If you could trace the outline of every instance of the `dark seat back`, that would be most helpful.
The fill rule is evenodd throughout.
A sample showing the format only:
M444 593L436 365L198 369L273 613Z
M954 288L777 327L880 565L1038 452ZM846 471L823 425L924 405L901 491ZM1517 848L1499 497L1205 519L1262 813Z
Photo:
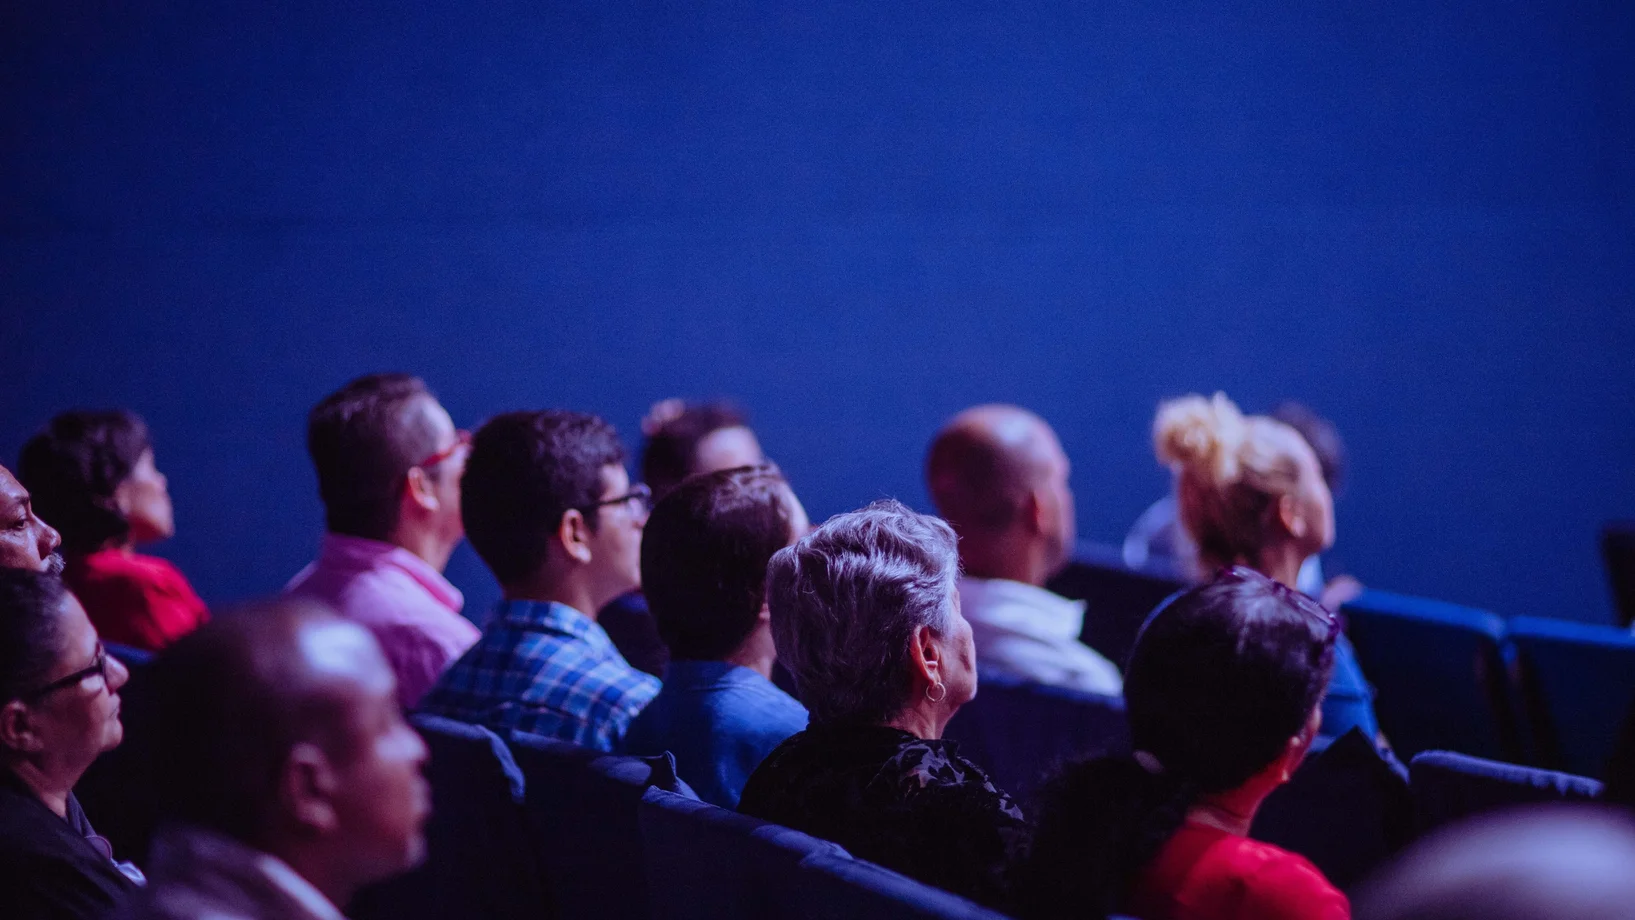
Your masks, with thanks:
M783 915L808 920L1005 920L1003 915L950 893L920 883L870 862L837 856L815 856L803 862L795 896L796 912Z
M1128 727L1121 698L1056 688L985 673L980 676L976 698L962 707L948 725L944 736L959 743L961 754L988 771L996 786L1018 798L1025 798L1059 765L1073 758L1126 752L1129 747Z
M1607 524L1601 533L1601 549L1620 624L1626 627L1635 622L1635 521L1621 521Z
M1542 766L1587 776L1601 777L1624 717L1635 701L1635 636L1610 627L1553 619L1518 617L1510 621L1510 638L1516 650L1516 672L1535 748L1535 759Z
M1404 757L1432 748L1451 749L1478 756L1517 760L1524 754L1509 686L1503 648L1505 622L1493 613L1436 601L1371 590L1344 607L1349 635L1363 670L1376 689L1375 708L1382 731Z
M1503 807L1562 801L1591 801L1600 795L1601 783L1585 777L1493 761L1445 751L1427 751L1415 757L1409 766L1417 828L1421 834L1463 818Z
M1080 640L1122 668L1126 665L1137 634L1149 614L1164 600L1185 586L1185 579L1171 567L1157 563L1138 569L1125 565L1119 548L1095 543L1080 543L1068 565L1046 585L1049 589L1062 596L1085 601L1086 611Z

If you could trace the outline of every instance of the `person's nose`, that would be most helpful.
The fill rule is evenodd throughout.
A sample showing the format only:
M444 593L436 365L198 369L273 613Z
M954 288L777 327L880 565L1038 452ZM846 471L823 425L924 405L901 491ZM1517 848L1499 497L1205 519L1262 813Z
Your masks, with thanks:
M36 516L36 520L40 527L39 544L40 548L39 553L42 558L46 557L57 551L61 544L62 540L60 532Z
M110 693L118 692L129 680L130 673L128 668L116 658L109 656L106 661L106 679Z

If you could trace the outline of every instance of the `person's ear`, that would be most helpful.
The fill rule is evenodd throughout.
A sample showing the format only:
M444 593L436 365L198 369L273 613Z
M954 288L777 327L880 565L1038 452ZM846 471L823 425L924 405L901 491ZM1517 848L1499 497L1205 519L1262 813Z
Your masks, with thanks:
M278 797L284 813L299 826L313 833L325 835L335 832L339 824L339 817L332 800L339 786L339 780L328 757L317 744L302 742L292 747L279 778Z
M133 495L135 487L132 480L128 477L115 487L112 498L113 509L123 519L128 519L135 503Z
M403 500L427 512L435 512L440 507L440 500L437 496L434 483L425 470L419 467L412 467L407 474Z
M1022 519L1033 533L1046 533L1052 528L1049 518L1051 513L1048 498L1042 485L1029 489L1024 499Z
M32 714L27 704L17 700L13 700L0 707L0 745L13 750L31 753L43 750L44 742L35 728Z
M1279 522L1284 530L1296 540L1304 539L1307 535L1310 524L1303 505L1298 496L1291 494L1283 494L1277 499L1276 510Z
M1279 775L1282 782L1287 782L1299 767L1313 744L1320 730L1322 719L1321 706L1313 710L1301 731L1289 739L1280 761Z
M588 523L580 509L569 509L564 513L558 528L557 537L568 557L582 564L588 564L592 558L592 551L589 542L590 533Z
M928 626L921 625L916 627L911 637L911 663L929 688L942 683L942 674L945 667L941 650L934 633Z
M767 624L768 626L770 622L770 611L769 604L764 600L757 614L757 625Z

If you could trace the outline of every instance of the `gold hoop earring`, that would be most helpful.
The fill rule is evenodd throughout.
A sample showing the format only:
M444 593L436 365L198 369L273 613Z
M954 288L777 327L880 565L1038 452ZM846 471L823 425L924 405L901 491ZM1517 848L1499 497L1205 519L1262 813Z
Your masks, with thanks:
M939 681L926 689L925 696L928 701L934 704L942 702L947 697L947 690L946 685ZM935 698L932 694L933 689L940 692Z

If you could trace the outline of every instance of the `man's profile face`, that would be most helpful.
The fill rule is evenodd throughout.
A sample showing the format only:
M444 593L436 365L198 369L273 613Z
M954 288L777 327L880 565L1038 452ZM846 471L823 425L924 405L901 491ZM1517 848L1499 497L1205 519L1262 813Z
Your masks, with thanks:
M640 587L640 549L642 533L648 516L646 505L635 499L629 501L602 505L590 513L596 515L596 529L589 536L596 582L605 602ZM631 494L631 484L627 471L620 464L611 464L601 469L602 492L599 501L609 501Z
M32 508L30 495L7 469L0 467L0 567L61 572L62 560L57 551L61 543L61 535L37 516Z

